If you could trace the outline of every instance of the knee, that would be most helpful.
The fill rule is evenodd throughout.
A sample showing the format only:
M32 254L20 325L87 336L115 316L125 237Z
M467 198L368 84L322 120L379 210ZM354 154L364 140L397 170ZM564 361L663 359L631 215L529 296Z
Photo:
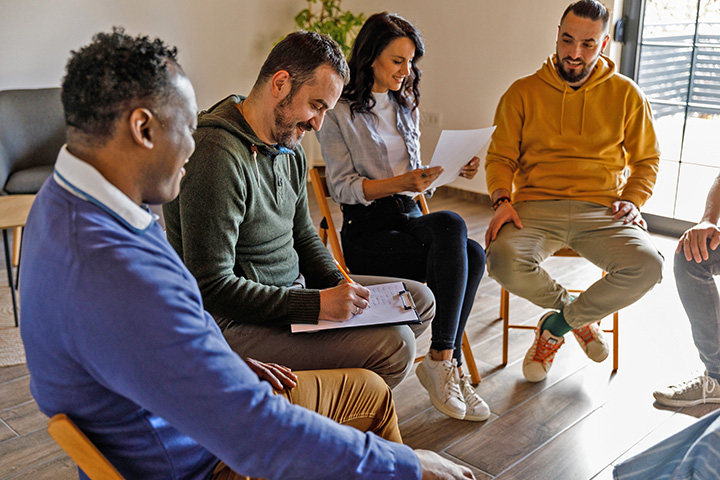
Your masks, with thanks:
M413 298L420 319L423 323L432 321L435 315L435 311L436 307L435 302L435 298L432 292L425 284L412 280L404 280Z
M693 260L688 261L685 257L683 251L682 251L674 255L674 275L677 282L686 281L690 277L698 277L704 279L710 279L713 275L711 269L714 251L709 251L710 255L711 255L709 259L698 263Z
M384 381L390 388L394 388L408 376L414 363L415 351L415 338L411 329L406 326L401 326L388 329L388 333L381 345L377 346L378 350L382 357L379 361L380 364L371 369L381 376Z
M479 278L483 275L485 269L486 259L486 255L484 250L480 244L472 239L468 239L467 244L468 267L470 274L475 275Z
M663 256L656 250L649 254L645 263L645 274L652 285L659 284L662 279L664 260Z
M428 223L430 223L435 234L445 239L452 238L461 238L463 239L467 237L467 229L464 219L457 213L450 211L437 211L420 218L427 218Z
M499 236L492 243L486 252L487 269L490 276L499 280L505 280L513 270L519 255L511 243L503 241Z

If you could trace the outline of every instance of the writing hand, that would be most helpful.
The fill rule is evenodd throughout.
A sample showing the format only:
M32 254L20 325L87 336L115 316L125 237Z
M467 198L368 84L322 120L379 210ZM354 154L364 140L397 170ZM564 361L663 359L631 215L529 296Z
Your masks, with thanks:
M351 284L344 281L337 286L320 291L320 310L319 319L341 322L347 320L356 314L360 314L365 309L369 306L370 291L366 288L358 284Z

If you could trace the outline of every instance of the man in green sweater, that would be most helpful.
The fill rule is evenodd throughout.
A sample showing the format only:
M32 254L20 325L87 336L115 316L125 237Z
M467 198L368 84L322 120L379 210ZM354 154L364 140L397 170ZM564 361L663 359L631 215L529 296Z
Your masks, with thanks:
M306 131L320 129L326 111L334 106L348 77L348 67L338 46L328 37L309 32L296 32L277 44L268 56L247 99L233 94L199 115L195 151L187 166L179 197L163 207L168 238L198 282L207 310L214 315L231 347L243 358L249 357L268 362L276 362L298 370L329 368L364 367L379 373L392 388L409 374L415 355L415 339L427 326L434 314L433 294L421 283L407 281L423 324L411 328L405 325L333 330L307 334L291 334L289 323L317 323L319 319L343 322L368 307L369 291L361 285L398 280L378 277L355 277L357 284L346 281L318 236L309 215L306 186L307 163L300 141Z

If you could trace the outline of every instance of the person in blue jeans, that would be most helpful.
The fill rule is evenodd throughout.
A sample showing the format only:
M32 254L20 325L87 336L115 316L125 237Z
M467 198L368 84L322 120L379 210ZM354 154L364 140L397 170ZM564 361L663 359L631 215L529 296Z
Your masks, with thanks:
M708 194L704 213L700 222L682 234L676 250L674 271L678 293L690 321L694 341L706 369L704 373L689 380L654 392L654 396L658 404L671 407L685 407L708 403L720 403L720 297L713 277L720 274L720 229L717 224L720 219L720 174L715 180ZM720 478L720 410L716 410L674 435L615 467L614 476L616 480L710 479Z
M684 382L654 392L654 397L659 404L674 407L684 407L707 403L720 403L720 296L713 276L720 275L720 229L717 224L720 219L720 174L715 180L708 194L703 217L699 223L685 232L681 237L676 250L674 272L679 295L690 322L694 341L706 370L703 374Z
M419 139L419 89L420 71L416 63L425 53L420 33L408 22L395 14L379 13L368 18L356 38L349 62L351 77L334 109L328 112L324 128L317 132L327 170L328 188L333 199L341 204L344 218L341 236L346 263L354 274L391 275L427 282L436 299L436 315L432 325L432 338L430 352L418 367L417 374L436 408L450 417L474 421L485 421L491 412L460 369L463 332L485 267L485 252L478 243L468 238L464 220L455 212L443 211L423 215L412 196L427 189L442 171L441 167L422 168ZM459 175L469 179L474 178L479 166L479 159L474 157L464 167Z

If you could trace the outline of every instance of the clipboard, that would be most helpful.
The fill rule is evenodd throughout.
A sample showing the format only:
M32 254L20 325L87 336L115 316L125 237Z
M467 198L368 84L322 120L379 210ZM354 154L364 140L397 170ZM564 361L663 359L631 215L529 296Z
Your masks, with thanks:
M394 282L367 286L370 291L370 306L361 313L343 322L338 322L323 320L319 320L317 324L291 324L291 333L306 333L332 329L385 325L412 324L418 324L422 323L417 312L413 299L404 282Z

